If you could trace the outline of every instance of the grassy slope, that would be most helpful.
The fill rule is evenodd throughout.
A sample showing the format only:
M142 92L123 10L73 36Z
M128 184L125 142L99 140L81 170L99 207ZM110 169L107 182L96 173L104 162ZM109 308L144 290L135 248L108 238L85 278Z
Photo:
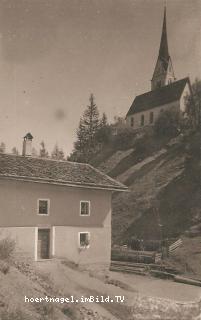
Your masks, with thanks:
M130 236L135 235L139 237L152 239L161 237L161 233L159 229L159 224L163 223L163 236L174 237L184 231L191 226L193 217L196 213L201 216L200 211L201 201L198 196L199 184L198 180L194 179L193 175L184 169L186 153L186 139L183 143L179 138L177 143L167 147L168 141L145 136L147 138L143 141L144 145L133 145L134 151L128 154L125 151L125 156L118 158L112 167L110 159L117 150L112 153L107 150L108 158L102 150L102 156L105 170L111 176L117 179L123 177L125 184L129 186L130 193L118 193L113 195L113 217L112 221L113 231L113 243L119 243L125 242ZM199 134L189 137L188 142L191 145L199 142ZM156 156L161 149L166 149L167 151ZM107 169L107 161L111 166ZM98 166L102 167L100 161ZM151 159L146 164L146 160Z
M200 309L199 303L191 305L177 303L173 301L154 298L142 297L136 292L126 290L117 286L106 284L103 279L98 279L86 272L81 272L78 270L72 269L58 261L44 262L40 264L25 263L20 259L17 264L11 266L9 272L5 275L0 272L1 289L0 298L0 319L3 320L46 320L85 320L125 320L144 319L150 320L150 318L164 319L167 315L174 319L178 319L182 316L183 320L190 320L199 315ZM83 296L99 296L103 295L113 297L117 295L125 296L125 303L102 303L70 304L36 303L24 303L24 295L28 297L62 297L69 297L72 295L77 298Z

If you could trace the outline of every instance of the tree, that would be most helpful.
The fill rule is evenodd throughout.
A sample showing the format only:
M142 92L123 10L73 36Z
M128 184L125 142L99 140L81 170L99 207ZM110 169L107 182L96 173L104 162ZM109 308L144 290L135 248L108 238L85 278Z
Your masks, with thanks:
M0 153L5 153L6 149L6 146L4 142L1 142L0 147Z
M172 109L161 112L154 125L154 131L157 136L162 136L173 137L177 135L179 133L180 129L180 115L179 111Z
M103 127L104 127L108 126L108 122L107 117L105 112L103 112L102 117L100 121L100 125L98 126Z
M191 126L199 128L198 127L200 126L201 122L201 79L200 81L197 77L191 87L192 88L192 92L191 94L186 96L186 100L187 114L189 115L191 122Z
M85 128L85 133L87 137L89 148L93 147L93 144L94 136L97 131L99 127L99 112L94 100L94 96L95 95L91 94L89 99L90 103L87 107L88 108L84 111L83 118L83 124Z
M38 155L38 154L37 150L33 147L31 151L31 153L33 157L37 157Z
M63 160L65 159L63 150L60 148L59 148L57 144L56 144L51 154L51 158L57 160Z
M12 150L12 154L17 155L19 155L19 153L16 147L13 147Z
M84 112L82 117L80 119L79 126L76 132L77 136L77 140L74 144L74 149L73 153L70 158L76 161L85 162L89 162L90 159L92 155L96 150L96 134L98 131L100 127L99 111L95 103L94 95L92 94L91 93L89 100L90 104L89 104ZM104 123L106 120L105 115L103 119Z
M46 150L44 141L43 140L40 144L41 147L39 153L40 151L40 157L44 158L48 158L48 151Z
M112 134L112 129L110 125L108 123L107 117L105 113L104 114L103 112L102 117L100 120L99 127L95 135L95 141L102 144L107 143L109 142Z

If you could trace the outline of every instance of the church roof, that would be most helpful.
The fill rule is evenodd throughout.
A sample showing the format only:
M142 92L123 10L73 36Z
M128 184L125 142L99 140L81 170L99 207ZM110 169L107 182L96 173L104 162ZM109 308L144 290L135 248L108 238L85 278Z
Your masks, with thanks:
M68 186L83 187L95 189L105 189L115 191L122 191L127 190L127 187L119 182L111 178L105 174L94 168L88 164L78 163L66 161L60 161L48 159L13 155L5 154L0 154L0 179L3 178L15 180L29 181L33 182L55 184Z
M186 83L190 83L190 81L188 77L171 83L167 85L145 93L140 95L136 96L126 116L126 117L136 113L142 112L150 109L170 103L179 100L182 94L185 87Z

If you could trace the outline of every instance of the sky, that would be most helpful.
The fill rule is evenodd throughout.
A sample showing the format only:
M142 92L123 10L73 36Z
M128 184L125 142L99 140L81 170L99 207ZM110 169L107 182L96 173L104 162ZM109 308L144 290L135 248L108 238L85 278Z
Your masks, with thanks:
M7 152L11 152L12 147L16 146L21 153L22 147L22 138L29 131L34 136L33 145L38 150L43 139L50 153L56 143L63 149L67 156L72 150L80 117L87 105L90 93L95 94L95 101L101 113L105 112L112 123L114 116L125 116L135 96L150 90L150 82L154 69L158 53L162 27L164 5L166 1L168 42L174 70L177 79L189 76L192 82L197 77L201 79L201 0L46 0L0 0L0 141L6 142Z

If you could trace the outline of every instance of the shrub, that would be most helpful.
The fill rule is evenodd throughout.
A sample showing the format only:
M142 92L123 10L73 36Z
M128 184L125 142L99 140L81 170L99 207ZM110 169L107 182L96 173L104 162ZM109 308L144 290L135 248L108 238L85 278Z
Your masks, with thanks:
M34 307L37 313L39 313L42 317L42 319L55 319L55 314L56 308L53 304L46 302L42 301L44 302L36 302L34 303Z
M119 129L117 134L114 139L114 143L117 148L118 146L118 149L124 149L128 148L132 146L135 135L135 133L133 129L128 127L124 127L120 129Z
M154 125L154 131L157 136L164 136L173 137L177 135L179 131L180 123L180 116L179 111L172 109L164 111L160 114Z
M3 274L7 274L9 270L9 264L7 262L0 260L0 270Z
M9 259L13 253L15 249L15 241L7 237L8 238L5 238L1 240L0 241L0 259L3 260Z
M2 310L4 311L0 312L0 319L3 320L31 320L31 318L26 315L28 314L26 314L20 309L12 310L8 309L6 310Z

